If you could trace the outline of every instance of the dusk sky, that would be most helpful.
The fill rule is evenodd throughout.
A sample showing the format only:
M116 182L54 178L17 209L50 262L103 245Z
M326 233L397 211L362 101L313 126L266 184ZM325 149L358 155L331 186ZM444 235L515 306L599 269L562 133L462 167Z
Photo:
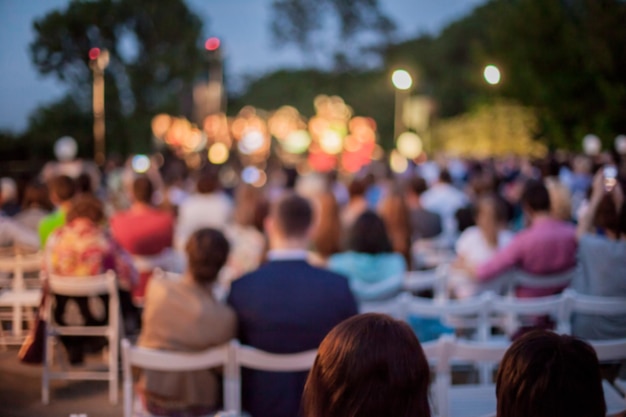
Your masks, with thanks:
M42 17L49 11L67 6L69 0L0 0L0 129L19 131L26 127L28 116L37 106L54 101L64 95L65 89L53 76L43 78L38 74L31 63L28 46L34 38L32 23L35 18ZM205 22L204 32L208 36L217 36L221 38L226 59L226 69L230 78L236 80L247 75L257 76L280 67L295 67L303 65L303 55L293 47L278 50L272 45L270 29L270 10L271 0L186 0L188 4ZM425 32L435 33L447 23L467 13L485 0L381 0L382 7L398 26L398 39L406 39Z

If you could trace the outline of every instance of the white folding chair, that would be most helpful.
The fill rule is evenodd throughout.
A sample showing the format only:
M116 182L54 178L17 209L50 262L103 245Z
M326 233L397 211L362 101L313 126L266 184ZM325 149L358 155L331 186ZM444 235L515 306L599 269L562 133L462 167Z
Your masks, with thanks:
M359 313L366 313L373 312L386 314L400 320L406 321L407 316L406 309L408 301L411 299L411 294L404 292L390 299L378 301L367 301L359 303Z
M41 296L39 273L42 261L40 253L23 254L21 251L17 250L14 255L0 258L0 272L5 273L7 277L6 288L0 290L0 308L5 311L0 311L0 343L4 349L9 344L21 344L24 339L24 314L27 314L28 323L34 322L34 310L38 307ZM6 335L2 326L2 322L11 320L11 334ZM27 273L36 273L37 278L33 280L24 278Z
M124 417L131 417L133 413L133 407L137 407L137 402L134 398L132 367L137 367L142 369L171 372L181 372L208 369L225 366L231 361L232 350L231 346L227 344L207 349L201 352L176 352L152 349L132 345L128 339L122 339L123 380L123 397ZM234 407L232 394L225 388L223 392L224 407L228 410Z
M69 277L50 275L46 278L51 299L53 295L74 296L92 296L108 294L108 323L102 326L89 326L59 325L55 322L52 307L52 300L48 300L46 308L46 315L47 319L42 380L42 403L49 404L49 385L51 379L80 380L109 380L109 398L111 403L116 404L118 397L118 373L119 347L121 328L119 299L115 273L109 270L105 274L83 277ZM104 371L74 370L62 370L54 372L51 369L55 338L59 336L81 336L106 337L108 341L108 368Z
M581 314L603 316L626 316L626 297L592 296L578 293L572 289L566 289L563 294L566 299L566 309L567 321L563 324L567 327L563 331L568 334L572 333L571 322L573 318L572 314Z
M241 412L241 367L262 371L283 372L290 372L307 371L311 369L317 355L317 350L312 350L290 354L278 354L266 352L249 346L240 345L238 341L231 341L231 346L234 351L234 367L227 369L225 373L224 388L234 395L234 406L238 416Z
M554 274L539 275L533 274L517 269L515 269L504 274L509 277L509 283L508 290L509 294L513 295L516 288L520 287L536 289L563 288L567 287L571 282L575 275L576 269L574 268L566 271Z
M588 341L595 350L600 362L618 361L622 361L626 360L626 338L621 339L594 341ZM619 380L615 387L606 380L603 380L603 387L605 400L607 408L607 416L614 416L621 415L626 409L626 399L625 394L619 391L620 387Z
M548 315L556 320L556 331L560 333L568 333L569 323L569 316L567 313L567 301L563 294L558 295L532 298L517 298L513 296L494 297L492 308L492 313L501 317L502 326L507 334L511 335L522 325L523 317L536 317L542 315ZM496 324L498 320L492 320Z
M432 290L434 299L447 299L447 284L446 280L450 264L444 263L437 267L429 270L408 271L406 274L403 287L405 291L414 292Z
M435 398L435 406L437 417L478 417L495 414L496 408L495 386L492 380L488 383L474 384L452 385L452 363L459 362L481 364L490 363L492 368L500 361L508 348L508 344L469 341L457 339L449 335L444 335L438 341L437 349L429 351L437 356L428 358L436 361Z

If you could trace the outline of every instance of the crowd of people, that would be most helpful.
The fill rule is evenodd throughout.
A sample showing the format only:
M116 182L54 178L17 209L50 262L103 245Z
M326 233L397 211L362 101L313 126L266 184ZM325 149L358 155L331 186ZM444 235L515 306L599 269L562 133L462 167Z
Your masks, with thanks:
M584 294L626 297L626 216L619 159L606 154L592 158L580 155L567 159L531 162L520 158L428 161L397 175L373 165L357 175L344 178L323 174L294 175L294 170L261 188L242 182L231 188L223 186L218 167L208 166L188 172L177 160L139 175L128 168L99 177L88 171L48 173L28 184L22 193L10 177L0 182L0 244L37 248L42 251L46 274L89 277L112 269L117 276L126 333L138 335L137 343L145 347L181 351L197 351L237 338L244 344L274 353L291 353L319 348L319 356L307 380L307 373L274 373L244 370L242 396L244 409L255 417L293 417L302 407L305 417L388 414L429 416L426 392L429 380L428 367L415 333L419 330L378 315L357 315L359 302L389 298L401 291L406 271L433 267L425 253L431 250L448 253L455 276L450 279L450 297L471 297L487 289L506 271L517 268L540 277L576 269L571 287ZM219 378L211 371L181 373L143 372L138 383L145 407L155 415L203 415L219 407ZM498 380L499 416L522 415L518 407L526 394L511 387L513 379L537 364L515 371L521 361L531 361L530 348L550 350L556 344L592 363L587 347L574 339L537 334L517 340L500 368ZM62 324L74 320L96 325L107 318L106 301L56 297L55 319ZM572 332L583 339L626 338L626 317L593 316L576 316ZM137 257L160 258L162 267L181 274L178 280L163 279L136 267ZM80 364L93 346L81 338L63 338L71 364ZM561 288L516 288L518 297L536 297L560 293ZM556 406L544 409L546 416L570 415ZM78 318L67 314L69 304L78 306ZM607 175L606 166L618 167L616 179ZM524 406L548 403L537 397ZM587 415L605 415L597 407ZM382 346L373 353L367 346Z

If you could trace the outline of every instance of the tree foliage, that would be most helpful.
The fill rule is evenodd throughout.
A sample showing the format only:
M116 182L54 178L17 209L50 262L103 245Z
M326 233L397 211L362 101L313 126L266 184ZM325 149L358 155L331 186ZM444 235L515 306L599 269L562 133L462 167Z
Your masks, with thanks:
M367 63L366 58L372 58L372 54L363 54L372 51L372 45L377 42L387 45L396 25L381 9L378 0L274 0L272 4L272 21L271 28L274 39L279 46L293 44L299 47L309 60L314 60L318 52L328 56L331 49L328 45L337 45L333 53L336 65L341 68L360 66Z
M171 0L167 2L155 2L147 0L133 0L117 1L111 0L83 1L73 0L66 9L51 12L34 22L36 36L31 45L31 53L34 64L40 73L54 75L69 86L72 97L81 109L90 108L92 75L89 65L89 50L95 47L108 50L110 54L110 63L105 72L106 86L106 109L107 121L112 121L107 127L107 136L113 138L112 145L123 151L136 150L149 142L149 120L154 114L164 111L176 114L181 112L181 104L194 79L202 68L203 55L199 46L202 24L199 18L188 9L183 0Z

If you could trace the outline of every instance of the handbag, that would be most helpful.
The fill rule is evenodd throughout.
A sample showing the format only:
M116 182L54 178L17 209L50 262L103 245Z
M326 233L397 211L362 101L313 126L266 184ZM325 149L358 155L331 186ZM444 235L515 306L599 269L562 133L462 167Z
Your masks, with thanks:
M44 307L47 296L47 291L43 290L41 300L39 306L35 323L33 327L21 346L17 356L20 362L27 364L42 364L44 356L45 341L46 333L46 322L44 318Z

